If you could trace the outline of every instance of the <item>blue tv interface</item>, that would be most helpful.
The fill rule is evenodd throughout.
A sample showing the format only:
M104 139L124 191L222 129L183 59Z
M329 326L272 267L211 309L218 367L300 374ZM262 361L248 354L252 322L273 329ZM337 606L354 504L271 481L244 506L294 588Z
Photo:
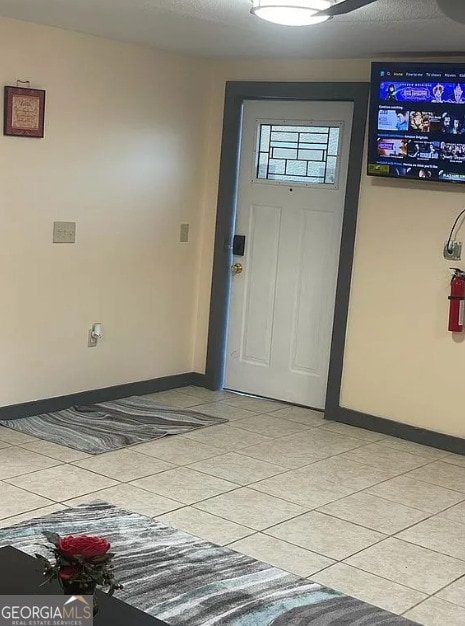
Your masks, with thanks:
M451 64L414 64L390 63L372 63L368 159L368 174L374 176L461 183L465 183L465 65Z

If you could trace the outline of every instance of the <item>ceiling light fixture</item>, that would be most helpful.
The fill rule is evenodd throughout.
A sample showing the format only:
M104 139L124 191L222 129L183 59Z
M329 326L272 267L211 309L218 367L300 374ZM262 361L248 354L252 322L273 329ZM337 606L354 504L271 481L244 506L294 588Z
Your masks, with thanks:
M331 0L252 0L253 5L251 13L265 20L282 25L295 26L300 26L311 25L323 22L331 18L326 15L316 15L321 11L328 9L332 4Z

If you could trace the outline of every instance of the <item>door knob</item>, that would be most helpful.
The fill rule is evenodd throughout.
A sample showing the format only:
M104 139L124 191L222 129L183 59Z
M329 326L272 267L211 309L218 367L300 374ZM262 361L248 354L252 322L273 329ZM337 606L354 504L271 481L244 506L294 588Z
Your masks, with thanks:
M234 263L231 267L231 271L233 275L236 275L242 273L243 269L243 267L241 263Z

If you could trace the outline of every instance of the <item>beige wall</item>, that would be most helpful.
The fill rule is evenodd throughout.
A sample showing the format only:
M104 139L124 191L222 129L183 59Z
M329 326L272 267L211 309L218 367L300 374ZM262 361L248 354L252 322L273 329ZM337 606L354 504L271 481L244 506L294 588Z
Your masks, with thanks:
M46 137L41 140L0 137L0 257L2 349L0 353L0 406L194 370L204 371L225 80L335 80L340 81L369 80L369 61L201 61L163 53L144 48L0 18L1 80L13 86L18 78L47 90ZM461 188L375 180L363 176L341 403L355 410L465 437L459 398L464 346L447 332L448 263L441 257L441 247L455 215L463 205ZM53 220L77 221L76 245L51 244ZM105 338L97 348L87 349L87 329L94 320L103 323ZM179 223L191 223L191 242L185 245L178 242Z
M193 341L196 318L203 155L210 70L207 62L156 52L150 49L0 18L1 84L14 86L19 78L47 91L45 139L0 137L0 273L1 295L0 406L189 371L193 371ZM51 244L53 220L77 221L77 244ZM87 348L87 330L93 321L102 322L105 338L97 348ZM178 243L181 222L191 223L191 243Z
M428 185L373 179L363 175L342 389L341 405L352 409L453 435L465 436L462 403L458 393L462 386L465 343L456 340L447 332L449 263L442 258L442 247L456 214L465 206L462 188L435 184ZM215 69L210 134L209 176L206 185L202 275L195 364L198 371L204 366L206 333L208 322L208 290L210 278L218 172L224 85L226 80L265 80L346 81L369 80L370 62L349 60L329 62L271 62L266 61L218 62Z

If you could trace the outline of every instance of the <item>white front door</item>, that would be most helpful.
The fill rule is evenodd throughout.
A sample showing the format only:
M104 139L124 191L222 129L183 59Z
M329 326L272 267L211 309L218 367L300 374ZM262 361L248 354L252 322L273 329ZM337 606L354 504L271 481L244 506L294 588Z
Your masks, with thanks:
M242 264L243 272L233 275L229 322L225 380L225 388L317 408L324 408L328 372L338 266L353 112L353 104L346 102L323 102L249 101L244 104L235 234L245 236L244 256L234 256L232 262Z

